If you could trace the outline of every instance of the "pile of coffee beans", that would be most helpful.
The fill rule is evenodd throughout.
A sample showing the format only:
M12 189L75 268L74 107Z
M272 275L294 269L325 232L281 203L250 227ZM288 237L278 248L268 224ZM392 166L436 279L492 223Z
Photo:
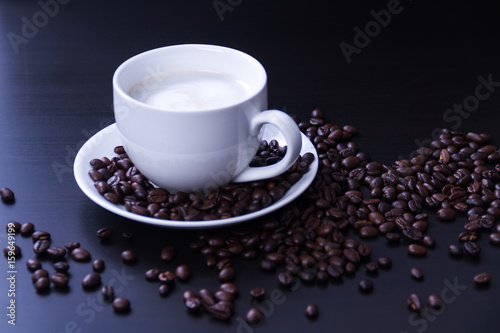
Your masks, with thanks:
M457 257L465 255L475 261L483 252L476 240L485 232L491 244L500 246L500 225L496 221L500 215L500 150L489 143L490 138L487 134L465 133L444 128L440 136L427 147L418 148L416 156L386 165L371 159L369 154L361 151L352 139L357 133L356 127L348 125L342 127L327 123L321 110L314 109L308 121L295 120L303 133L313 142L319 156L319 169L311 186L294 202L252 223L200 232L187 245L200 255L209 269L216 271L220 284L218 290L186 290L182 296L184 306L191 312L205 312L220 320L226 320L233 316L234 303L240 291L235 282L237 272L233 262L237 260L258 260L262 270L276 273L278 286L292 290L298 283L323 284L354 275L362 267L375 277L380 269L390 269L393 261L387 256L374 257L370 246L362 240L381 238L394 244L406 240L408 255L422 257L436 245L436 238L428 234L429 212L434 212L440 221L453 221L459 214L468 217L462 231L448 248L450 255ZM121 204L134 213L172 220L205 220L235 216L262 209L280 198L308 170L313 154L304 154L284 175L271 180L239 185L232 184L206 196L193 193L171 193L153 187L131 162L122 147L116 147L116 157L92 160L90 174L98 191L110 202ZM66 254L76 262L92 260L90 254L77 243L69 243L64 247L52 246L49 232L35 231L33 225L9 224L9 228L33 237L35 255L52 259L55 272L50 278L37 259L29 259L27 263L36 290L43 291L51 287L64 288L67 283L69 264L65 263ZM163 297L169 295L176 281L188 282L191 276L190 267L179 264L175 269L163 271L154 267L145 271L145 280L158 283L158 294ZM260 166L275 163L287 149L272 141L262 143L253 165ZM92 262L93 271L82 279L82 288L97 288L101 283L100 275L105 263L97 259ZM115 298L112 286L102 286L102 295L117 312L128 311L131 306L127 299ZM246 321L252 328L263 324L264 317L260 309L251 307L246 314ZM412 311L419 312L426 306L417 293L411 293L405 302ZM478 286L487 286L493 278L488 272L480 272L470 280ZM439 309L444 305L438 294L433 293L423 298L431 309ZM176 249L168 245L158 254L161 261L170 262L176 257ZM376 288L372 279L363 278L358 281L359 292L370 293ZM317 305L312 302L304 310L306 318L313 319L321 313ZM265 289L260 286L251 286L249 295L256 300L265 297ZM113 235L111 228L101 228L95 233L103 243ZM413 266L408 277L420 281L424 280L424 270ZM124 251L121 256L123 264L134 262L138 257L131 251ZM2 191L2 197L14 198L8 192ZM134 235L122 234L128 240Z
M117 146L114 150L117 156L110 158L93 159L89 162L92 167L89 174L98 192L108 201L115 204L123 204L127 210L136 214L162 219L181 221L196 221L222 219L238 216L254 212L269 206L283 197L288 189L296 183L309 170L309 166L315 158L310 152L300 156L291 168L281 175L270 180L248 183L230 184L208 194L204 194L195 192L189 193L182 192L170 193L165 189L154 187L144 175L135 167L122 146ZM269 165L279 162L286 152L286 146L281 148L276 140L267 141L262 139L258 150L250 165L256 167Z

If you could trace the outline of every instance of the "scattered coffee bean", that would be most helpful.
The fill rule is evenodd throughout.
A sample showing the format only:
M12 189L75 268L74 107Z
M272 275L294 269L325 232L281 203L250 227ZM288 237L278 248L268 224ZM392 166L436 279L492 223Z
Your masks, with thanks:
M221 290L229 293L235 297L238 296L239 292L239 288L233 283L232 282L228 282L220 285L219 288Z
M235 269L232 267L226 267L220 271L218 277L219 281L223 283L232 281L233 280L234 280L236 273Z
M427 302L430 307L437 310L441 309L443 304L442 305L442 301L439 295L436 294L432 294L428 296Z
M41 263L39 260L35 259L28 259L26 262L26 266L29 271L33 272L41 268Z
M158 280L162 282L170 284L174 282L175 280L175 275L173 272L169 271L164 271L166 272L161 272L158 276Z
M426 248L418 244L410 244L408 247L408 253L415 256L425 256L427 252Z
M197 311L201 308L201 304L202 304L199 298L197 297L191 297L187 299L186 299L184 303L187 309L191 312L199 312Z
M30 222L23 223L19 230L22 236L27 236L31 235L34 231L34 224Z
M132 240L134 238L134 234L131 232L124 232L123 231L122 236L125 240Z
M103 298L103 300L107 302L111 302L114 298L114 289L112 286L108 285L104 285L101 289L101 294Z
M137 259L137 257L134 251L130 250L126 250L122 252L121 257L122 261L127 264L129 264L134 263Z
M179 280L184 282L190 279L191 275L191 274L190 270L188 266L183 264L178 266L175 271L175 275Z
M455 257L459 258L463 256L463 252L462 248L454 244L453 244L449 246L448 251L449 249L449 254Z
M35 282L42 277L44 277L48 278L49 274L47 273L49 272L42 268L40 268L33 272L32 277L31 275L32 282Z
M220 301L208 307L207 310L212 316L214 318L220 320L227 320L231 317L233 309L233 306L231 302L224 301Z
M489 242L492 244L496 245L500 245L500 233L491 233L489 236Z
M69 264L65 261L58 261L53 264L54 269L58 272L61 273L66 273L69 269Z
M118 297L114 299L112 303L112 307L115 312L122 313L128 312L130 309L130 301L127 299L122 297Z
M37 279L34 284L35 289L39 292L49 289L50 283L50 281L48 277L44 276Z
M3 252L5 257L8 258L13 258L17 259L21 257L21 249L19 246L15 245L10 245L5 247L4 246Z
M105 265L105 264L104 260L100 259L97 259L92 262L92 268L94 272L98 272L99 273L103 271L104 271Z
M491 275L488 273L480 273L476 275L475 275L473 279L476 284L479 285L486 285L490 283L491 279Z
M255 299L258 300L263 299L265 295L266 292L264 288L260 287L256 287L250 290L250 296Z
M11 204L15 202L15 197L14 192L10 189L6 187L4 187L0 189L0 196L3 202L7 204Z
M34 231L31 236L31 237L34 243L35 242L39 240L49 240L50 242L51 237L50 233L49 233L45 231Z
M50 277L50 280L55 287L60 288L64 288L68 286L69 282L69 278L67 274L58 272L59 273L56 273Z
M310 319L314 319L318 317L319 313L319 309L317 305L315 304L310 304L306 306L305 313L306 317Z
M416 312L420 312L422 307L420 299L417 294L411 294L407 300L407 303L410 308L411 309Z
M101 277L98 273L94 272L88 274L83 278L82 283L82 287L85 289L91 289L95 288L101 284Z
M374 285L372 280L366 279L364 279L360 281L358 285L361 292L368 293L372 291L373 291Z
M415 268L411 268L410 272L412 277L417 280L422 280L424 276L424 274L422 270L418 268L414 267Z
M65 247L70 253L75 249L80 247L80 243L78 242L70 242L65 245Z
M162 261L168 262L172 261L175 257L175 251L173 247L171 246L167 246L162 249L161 256L160 256Z
M161 283L158 288L158 293L159 291L160 296L167 296L171 293L172 289L171 285L165 283Z
M39 239L38 241L37 239L33 245L33 251L35 254L40 256L45 254L47 250L50 246L50 240L48 239Z
M82 248L78 247L77 247L70 252L70 256L74 261L81 262L86 262L90 260L91 258L91 254L86 250Z
M113 233L113 231L112 229L108 227L105 227L100 229L95 233L100 240L105 241L110 239Z
M50 258L54 260L59 260L63 259L66 254L66 250L64 248L60 247L51 247L47 249L46 252L49 257Z
M146 280L149 281L158 281L158 278L160 274L160 270L156 268L153 268L146 271L145 276Z
M377 261L379 265L379 267L384 268L388 268L392 267L392 260L388 257L383 256L378 258Z
M246 315L246 322L252 327L257 327L263 324L264 318L262 311L255 307L249 310Z
M475 242L471 242L469 241L464 243L464 250L466 254L472 257L477 257L482 251L481 247Z

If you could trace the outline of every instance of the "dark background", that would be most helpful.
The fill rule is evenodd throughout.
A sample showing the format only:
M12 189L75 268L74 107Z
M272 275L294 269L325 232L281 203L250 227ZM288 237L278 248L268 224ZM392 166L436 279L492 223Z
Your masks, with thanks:
M374 259L385 254L394 260L393 268L374 277L375 291L367 296L357 292L357 282L367 276L362 268L354 277L326 287L300 285L296 291L284 292L279 304L268 305L264 326L250 330L239 321L252 305L247 291L256 286L263 286L270 292L278 287L275 276L261 272L257 262L236 261L237 281L243 294L236 302L235 314L229 322L219 322L206 315L197 317L187 314L180 296L184 289L218 288L216 271L204 268L203 258L190 252L186 244L195 238L196 232L159 228L123 219L96 206L78 189L72 174L73 159L80 146L93 134L113 122L111 75L125 59L148 49L182 43L203 43L223 45L241 50L259 59L269 75L269 106L307 119L312 108L321 107L332 124L355 124L361 134L354 140L376 160L390 164L428 142L436 128L451 127L463 131L491 133L494 144L500 145L499 120L500 84L465 117L444 118L446 110L474 97L480 76L500 83L500 6L492 1L446 1L402 0L390 22L376 32L347 60L339 45L343 42L355 46L355 28L363 29L374 18L371 13L387 9L388 1L203 1L63 0L51 7L52 16L41 14L42 8L36 0L1 0L0 13L0 187L10 187L18 197L14 205L0 205L0 221L33 222L38 230L47 230L53 234L53 244L61 246L71 241L78 241L96 257L107 262L103 283L121 275L119 295L131 299L133 309L129 315L116 315L109 306L91 305L98 292L83 292L80 280L91 269L89 264L71 263L70 291L36 294L24 262L32 257L31 240L17 235L16 242L23 250L23 257L17 261L16 290L16 327L7 324L8 286L6 260L0 266L0 327L2 332L157 332L376 332L497 332L500 277L500 249L488 243L486 236L479 240L484 252L479 261L450 259L446 247L454 242L466 218L445 224L431 217L429 233L435 236L439 245L424 259L408 258L405 245L389 247L382 238L367 242L372 246ZM154 265L169 270L184 262L193 269L193 277L187 285L179 284L169 298L159 298L156 285L144 281L143 273ZM417 293L424 300L430 293L443 293L451 299L438 314L413 318L405 303L410 293ZM124 248L132 248L139 253L139 264L124 267L118 256ZM178 258L171 264L159 263L159 251L166 245L177 246ZM471 278L482 271L490 272L494 278L489 288L477 289ZM116 230L111 244L100 244L94 232L105 225ZM311 322L302 314L308 303L318 303L321 317ZM419 283L411 278L408 271L415 266L425 271L425 280ZM128 243L119 235L124 231L134 231L136 238ZM22 29L24 24L39 19L37 30ZM227 10L218 14L213 3L225 4ZM6 235L0 234L0 243L5 247ZM43 266L52 272L49 261ZM453 291L448 284L460 286Z

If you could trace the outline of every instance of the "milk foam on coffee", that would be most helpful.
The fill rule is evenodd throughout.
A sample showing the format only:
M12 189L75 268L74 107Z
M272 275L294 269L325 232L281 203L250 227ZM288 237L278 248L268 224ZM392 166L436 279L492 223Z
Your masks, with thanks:
M209 71L180 71L178 72L157 74L146 79L132 88L129 93L131 97L145 103L162 109L169 110L185 111L192 110L208 110L232 105L246 99L250 94L250 89L245 83L228 74Z

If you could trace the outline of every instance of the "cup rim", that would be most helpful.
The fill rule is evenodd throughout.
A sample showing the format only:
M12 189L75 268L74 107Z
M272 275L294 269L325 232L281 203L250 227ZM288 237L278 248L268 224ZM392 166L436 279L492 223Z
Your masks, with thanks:
M250 100L261 93L266 88L267 82L267 74L264 67L258 60L246 53L229 47L209 44L177 44L151 49L137 54L129 58L119 65L119 66L115 71L112 78L113 90L118 92L121 96L127 100L127 103L133 103L142 107L146 107L151 110L155 110L164 112L185 113L187 112L192 113L216 111L234 107ZM236 54L245 58L258 67L263 78L259 86L255 89L246 98L229 105L221 107L217 107L200 110L178 110L162 108L142 102L130 96L122 87L118 82L118 78L123 71L135 62L144 57L157 53L162 52L166 49L202 49L214 51L221 51Z

